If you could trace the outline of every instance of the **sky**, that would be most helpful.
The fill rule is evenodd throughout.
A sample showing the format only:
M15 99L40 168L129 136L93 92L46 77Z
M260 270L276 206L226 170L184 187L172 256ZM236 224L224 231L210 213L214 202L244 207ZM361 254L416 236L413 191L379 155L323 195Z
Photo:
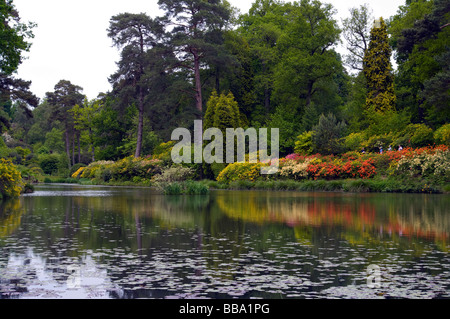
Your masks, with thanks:
M158 0L25 0L13 0L23 22L31 21L38 25L33 30L35 37L31 41L32 45L29 53L25 53L26 59L19 67L16 77L32 82L30 90L40 98L44 97L46 92L53 91L55 85L62 79L67 80L83 88L83 92L89 99L93 99L101 92L105 93L112 90L107 78L116 71L116 63L119 59L119 52L117 48L112 46L111 39L106 36L110 18L115 15L123 12L138 13L144 12L153 17L162 15L157 4ZM335 0L321 0L325 3L331 3L338 12L336 18L337 22L349 16L349 9L367 3L373 11L374 17L382 17L386 19L395 14L399 6L404 4L406 0L355 0L351 1ZM243 13L248 12L254 0L228 0L232 6L236 7Z

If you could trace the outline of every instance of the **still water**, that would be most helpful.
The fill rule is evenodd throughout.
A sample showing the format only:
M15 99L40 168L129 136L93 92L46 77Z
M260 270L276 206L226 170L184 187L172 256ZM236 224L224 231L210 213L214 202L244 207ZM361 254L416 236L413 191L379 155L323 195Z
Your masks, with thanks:
M19 199L0 203L0 298L265 298L450 298L450 195L315 193L255 191L212 191L208 196L164 196L146 188L107 187L71 185L39 185L33 194L24 195Z

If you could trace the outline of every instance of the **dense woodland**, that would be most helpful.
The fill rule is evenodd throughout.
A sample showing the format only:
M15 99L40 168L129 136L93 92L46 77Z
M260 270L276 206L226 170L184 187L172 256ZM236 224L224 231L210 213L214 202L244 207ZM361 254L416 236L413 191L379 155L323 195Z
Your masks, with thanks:
M117 163L126 159L162 160L166 166L170 166L165 156L172 145L170 132L179 127L193 129L194 119L203 119L205 125L221 128L229 127L280 128L280 156L305 163L305 158L314 154L338 157L351 153L379 153L386 150L435 148L443 144L444 162L448 162L448 147L450 143L450 107L448 98L450 86L450 2L446 0L407 0L392 17L374 17L370 5L352 8L346 19L338 22L332 5L315 0L285 2L274 0L255 0L249 12L239 13L226 0L159 0L158 4L165 14L157 17L142 14L120 13L110 18L110 26L105 32L120 52L117 68L108 78L112 86L111 91L99 93L97 99L89 100L83 95L83 88L63 78L40 101L30 90L30 83L15 77L25 51L32 53L33 23L23 23L11 0L1 0L0 5L0 18L3 22L0 29L0 156L18 166L23 176L53 175L68 177L92 163ZM217 179L225 167L206 167L191 167L197 178ZM339 54L336 48L341 42L346 48L346 54ZM448 167L441 176L448 177Z

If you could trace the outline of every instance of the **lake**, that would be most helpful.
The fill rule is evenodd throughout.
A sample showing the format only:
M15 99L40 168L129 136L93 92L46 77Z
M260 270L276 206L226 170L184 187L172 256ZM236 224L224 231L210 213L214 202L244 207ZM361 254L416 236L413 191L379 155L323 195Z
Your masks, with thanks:
M48 298L105 299L128 298L214 299L229 298L247 299L354 298L450 298L450 196L431 194L376 194L362 193L246 191L213 190L207 196L163 196L148 188L139 188L44 184L36 186L35 192L14 200L0 202L0 298L41 299Z

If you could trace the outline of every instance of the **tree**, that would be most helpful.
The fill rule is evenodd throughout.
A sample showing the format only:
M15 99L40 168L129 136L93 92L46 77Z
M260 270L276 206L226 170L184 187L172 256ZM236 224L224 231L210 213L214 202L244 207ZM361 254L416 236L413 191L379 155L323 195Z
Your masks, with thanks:
M221 0L159 0L158 3L161 9L166 13L162 20L168 29L170 27L168 43L178 60L173 68L184 68L192 72L193 78L195 101L196 108L198 112L198 116L202 119L203 113L202 89L201 70L202 62L209 58L219 55L222 45L221 31L226 25L230 17L231 11L229 7Z
M36 25L32 23L25 24L20 21L20 17L18 11L16 10L12 0L0 0L0 74L5 75L9 75L16 71L16 70L23 60L22 52L28 52L31 45L28 41L28 39L33 38L32 28Z
M69 111L76 105L82 103L84 96L81 92L82 88L79 86L73 84L69 81L65 80L61 80L54 86L54 92L47 92L46 97L50 106L52 109L52 117L54 120L58 120L62 122L64 126L64 133L66 154L69 159L68 163L68 167L70 170L71 164L70 148L71 136L72 138L72 161L75 165L74 156L75 134L73 118L72 114Z
M388 41L387 28L384 20L382 18L376 20L374 26L371 31L369 46L365 54L363 62L364 64L364 73L367 83L366 111L370 112L377 112L384 113L395 110L396 98L394 90L394 78L392 72L392 68L390 60L392 50Z
M226 128L237 128L241 127L241 117L238 105L234 98L233 94L230 92L226 95L222 92L219 96L214 90L207 104L207 108L204 119L204 130L211 128L217 128L222 131L225 137L225 133Z
M253 4L248 13L241 16L240 21L240 27L238 31L248 43L252 60L253 74L254 89L257 96L257 104L265 106L262 111L265 118L272 110L271 103L271 98L274 87L274 74L279 58L277 43L284 29L288 23L287 18L291 6L276 0L256 0Z
M346 47L350 54L345 55L345 63L352 69L358 71L363 71L363 61L365 53L368 48L370 37L370 21L373 21L372 15L372 11L368 5L364 4L357 8L350 8L350 17L343 20L343 36L346 41Z
M346 124L343 122L338 122L335 116L331 113L326 116L322 114L319 119L319 123L313 128L312 135L312 142L314 151L324 155L335 154L339 154L342 150L342 144L340 140L345 134Z
M27 41L33 37L32 28L36 25L32 23L25 24L21 22L19 14L11 0L0 0L0 134L4 128L9 129L10 127L11 113L14 102L18 102L18 104L26 113L30 118L32 115L29 107L36 107L38 103L37 97L29 91L30 82L16 79L11 76L17 69L23 59L22 53L29 51L31 44Z
M145 81L144 75L148 64L148 51L156 46L162 31L160 24L144 13L139 14L124 13L111 17L108 35L112 40L115 46L122 49L121 55L121 59L118 64L119 70L110 77L110 82L115 85L116 90L121 90L122 99L126 101L130 99L137 101L138 115L137 140L135 157L139 157L141 154L143 135L144 114L145 106L145 97L149 94Z
M324 93L335 75L342 66L338 56L332 48L338 41L340 32L337 23L333 18L334 10L330 4L323 4L316 0L304 0L290 12L289 18L290 22L280 37L278 45L281 55L275 76L275 93L279 103L288 107L293 110L292 115L298 117L311 105L314 96Z
M450 71L448 59L450 55L448 17L450 9L450 2L443 0L434 1L415 1L403 6L397 15L393 17L390 28L391 42L396 50L396 58L399 65L396 83L398 91L399 108L408 110L412 116L412 121L416 123L427 122L430 126L437 127L447 122L450 117L448 98Z
M220 130L223 138L221 146L222 150L222 154L227 149L226 128L241 128L241 115L239 111L239 107L232 93L230 92L226 95L223 93L219 94L214 90L211 95L210 99L208 101L203 123L203 127L204 131L210 128L215 128ZM224 163L215 163L209 164L203 163L203 173L207 175L216 177L227 165ZM233 143L236 150L237 148L237 143ZM220 143L220 141L213 141L216 143Z
M95 118L98 114L99 110L102 106L99 100L88 101L85 97L82 105L75 105L70 111L72 114L74 119L75 129L82 131L87 131L88 133L90 148L91 148L92 162L95 162L95 153L94 140L93 127L95 122Z

